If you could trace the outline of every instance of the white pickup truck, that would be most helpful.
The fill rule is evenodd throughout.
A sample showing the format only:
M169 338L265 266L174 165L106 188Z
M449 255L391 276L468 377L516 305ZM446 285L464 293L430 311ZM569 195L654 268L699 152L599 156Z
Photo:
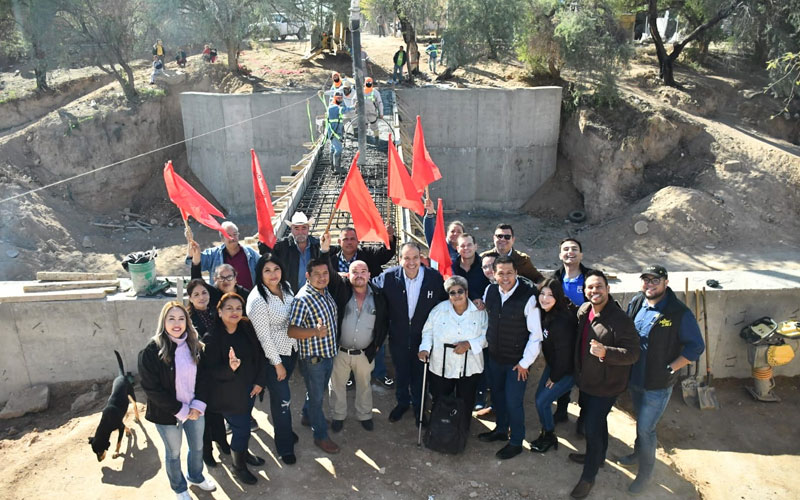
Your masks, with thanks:
M285 15L276 13L268 23L268 28L266 33L273 41L278 39L283 40L288 36L297 36L298 40L302 40L306 38L307 32L306 22L289 20Z

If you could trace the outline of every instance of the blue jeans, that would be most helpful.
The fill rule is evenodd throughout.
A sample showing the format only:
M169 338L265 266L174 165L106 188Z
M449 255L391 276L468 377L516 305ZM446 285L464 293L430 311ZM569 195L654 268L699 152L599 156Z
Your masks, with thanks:
M586 451L583 471L580 479L590 482L594 482L597 473L606 456L608 445L608 433L607 416L616 401L616 396L610 397L593 396L581 390L581 410L584 420L584 428L586 443Z
M192 482L201 483L205 480L203 473L203 434L205 423L204 417L200 416L197 420L190 420L174 425L168 425L156 424L156 428L164 443L165 451L165 465L171 488L176 493L181 493L187 491L188 487L186 480L181 470L180 453L182 442L182 432L186 434L188 448L187 465L189 478Z
M321 360L316 363L311 363L311 358L300 358L299 365L302 374L305 380L306 390L306 399L302 413L308 417L311 423L313 434L315 440L324 440L328 438L327 423L323 410L323 402L325 393L328 391L328 385L332 373L333 363L333 358L316 358Z
M495 432L506 433L511 429L510 445L521 446L525 435L524 404L524 397L527 381L517 379L517 372L513 370L514 365L497 363L491 356L486 356L490 373L493 407L496 417L496 424Z
M564 376L550 388L545 387L546 382L549 378L551 370L548 364L544 370L539 382L535 397L535 403L541 425L545 431L550 432L554 431L555 425L551 408L552 403L564 394L569 392L574 384L574 378L572 374Z
M292 422L290 406L291 399L289 381L294 369L297 359L297 355L295 351L291 356L281 356L282 364L286 371L286 377L281 381L277 381L277 372L272 364L268 362L267 371L267 379L266 386L269 392L270 410L275 430L274 439L279 456L294 454L294 438L292 430Z
M419 416L419 406L422 399L422 384L424 372L424 365L417 356L417 349L412 349L401 342L396 344L390 344L390 351L395 371L395 395L398 406L408 407L413 405L415 409L415 415Z
M646 390L642 387L631 385L630 389L634 411L636 417L637 435L634 448L634 453L638 458L640 466L652 466L655 462L655 457L657 445L656 427L665 410L670 399L673 387L657 390Z
M231 428L231 437L230 446L231 450L238 452L245 452L248 450L251 428L250 421L253 406L255 402L255 398L249 398L249 409L246 413L240 414L223 413L225 420L227 420Z
M385 342L376 352L374 363L375 361L374 368L371 376L381 382L387 377L387 372L385 360Z
M399 66L395 65L393 68L393 72L392 79L396 82L400 83L398 82L402 81L403 75L403 66Z

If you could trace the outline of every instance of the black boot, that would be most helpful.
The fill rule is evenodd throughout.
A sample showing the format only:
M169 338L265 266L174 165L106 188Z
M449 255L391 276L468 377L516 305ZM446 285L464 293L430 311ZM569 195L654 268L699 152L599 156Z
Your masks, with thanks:
M257 483L257 478L247 469L246 456L247 452L240 452L232 451L232 456L235 476L243 483L251 485Z
M248 451L245 452L245 460L248 465L256 466L260 466L266 463L264 459L253 454Z
M227 439L223 439L223 440L217 442L217 443L220 453L227 455L231 455L231 450L230 446L227 441Z
M531 450L537 452L544 453L548 451L550 447L552 447L557 450L558 448L558 441L554 431L546 431L541 438L531 445Z
M542 428L539 435L535 440L531 442L531 452L535 452L535 447L539 445L542 441L545 435L545 431L544 428Z
M203 462L209 467L215 467L218 465L216 461L213 456L213 452L211 446L207 447L209 448L203 447Z

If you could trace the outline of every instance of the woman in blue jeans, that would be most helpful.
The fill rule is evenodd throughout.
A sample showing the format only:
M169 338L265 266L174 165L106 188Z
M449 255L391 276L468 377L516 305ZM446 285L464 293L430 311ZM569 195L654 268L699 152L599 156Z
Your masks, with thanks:
M555 424L551 409L551 404L574 386L574 351L577 333L577 318L574 306L564 294L560 281L553 279L547 279L542 283L538 299L542 310L542 325L543 335L542 350L546 362L546 366L540 379L535 397L535 403L542 427L540 435L531 445L531 451L544 453L551 447L558 448L558 441L554 432Z
M248 451L251 427L250 423L251 413L256 397L266 384L266 361L264 353L250 321L244 317L245 301L241 296L235 293L225 293L217 305L217 319L213 327L204 337L205 347L203 361L209 376L209 410L222 414L231 427L232 435L230 444L235 476L244 484L255 484L258 479L247 469L247 465L259 466L264 464L264 459L256 456Z
M297 340L287 337L291 308L294 296L283 271L283 266L274 254L266 253L257 261L255 273L255 288L248 297L246 310L267 359L267 375L266 386L269 391L270 411L275 430L274 437L278 454L283 462L290 465L296 463L294 448L297 436L293 431L290 404L291 398L289 381L297 360Z
M202 347L196 332L189 319L189 313L181 302L174 301L166 304L160 314L155 335L138 355L138 368L142 386L147 396L146 418L154 423L165 445L165 465L171 488L179 500L189 500L188 484L195 485L206 491L214 491L216 486L212 479L203 477L203 445L204 417L207 398L205 373L200 362ZM182 434L186 435L189 451L187 459L188 474L185 478L181 470L180 457Z

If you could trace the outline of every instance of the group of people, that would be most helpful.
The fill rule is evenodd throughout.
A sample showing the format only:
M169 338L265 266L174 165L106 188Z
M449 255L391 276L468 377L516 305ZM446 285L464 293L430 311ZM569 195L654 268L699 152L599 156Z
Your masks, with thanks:
M586 498L608 453L607 416L620 394L630 388L637 424L637 439L632 453L616 458L618 465L638 468L630 493L644 492L652 478L656 448L656 426L667 405L679 369L698 358L705 348L695 318L669 287L667 270L656 264L641 271L641 289L625 310L612 298L606 274L583 266L581 242L569 237L559 244L560 269L545 277L526 254L516 249L513 227L499 223L493 234L494 247L478 254L475 240L457 220L448 225L447 237L452 259L451 278L429 266L416 242L398 244L390 226L391 249L360 245L354 229L341 229L337 246L327 231L319 240L308 234L312 220L297 212L289 223L291 234L271 247L259 243L259 252L240 244L238 230L232 222L224 223L223 245L203 250L187 234L192 278L187 288L190 306L178 301L164 305L155 336L140 354L139 369L148 399L147 418L156 424L165 443L167 472L173 491L184 499L188 483L213 490L214 482L202 474L203 465L216 466L211 443L217 441L220 452L231 454L236 478L249 485L257 479L247 468L264 462L248 450L254 400L268 392L277 451L284 464L296 463L289 379L298 366L307 388L300 425L311 427L315 446L330 454L341 450L328 434L341 432L348 417L347 387L351 379L355 390L354 416L366 433L374 429L371 386L387 340L394 370L395 405L387 419L397 423L412 409L415 425L426 425L425 402L428 392L434 403L444 396L455 396L474 409L491 406L496 424L493 430L478 434L479 441L503 443L495 457L508 460L522 453L526 430L524 400L531 367L541 352L546 363L533 397L541 428L530 449L541 454L558 447L555 425L564 420L572 387L579 387L578 433L586 440L585 453L570 453L569 459L584 466L571 497ZM187 477L182 476L179 458L182 431L189 446ZM435 215L432 204L426 203L426 231ZM325 393L329 393L330 427L325 414ZM399 265L382 270L396 254ZM210 284L201 279L201 271L209 271ZM233 433L227 443L225 420Z
M338 72L333 72L331 78L331 85L329 89L320 93L329 97L328 107L325 114L324 129L326 139L329 143L332 165L335 173L346 173L347 169L342 166L341 162L344 135L351 130L350 126L355 120L357 101L356 91L352 81L344 77ZM371 77L366 77L364 81L364 113L368 129L367 138L368 142L377 142L379 135L379 128L378 121L384 117L384 104L380 93ZM353 132L358 133L354 128Z

